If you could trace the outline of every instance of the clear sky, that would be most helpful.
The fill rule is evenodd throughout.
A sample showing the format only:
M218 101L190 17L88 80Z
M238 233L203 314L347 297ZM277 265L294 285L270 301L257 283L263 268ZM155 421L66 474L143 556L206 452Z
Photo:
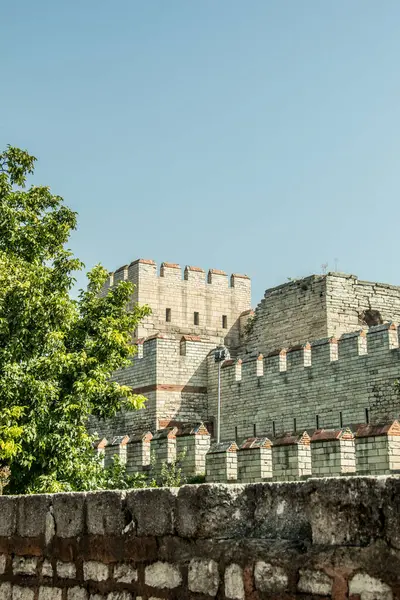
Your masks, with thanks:
M398 236L400 209L400 0L88 0L61 2L50 0L21 0L3 4L0 17L1 82L0 105L0 143L24 147L39 158L35 182L47 184L79 213L79 228L71 239L71 248L89 267L101 261L110 271L138 257L226 270L246 273L253 278L253 305L259 301L265 288L285 282L289 278L320 272L323 262L361 278L400 284Z

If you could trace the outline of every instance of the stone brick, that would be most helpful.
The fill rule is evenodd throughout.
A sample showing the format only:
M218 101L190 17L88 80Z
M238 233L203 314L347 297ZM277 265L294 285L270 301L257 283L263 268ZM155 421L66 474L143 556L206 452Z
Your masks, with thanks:
M53 569L52 565L49 560L45 559L43 562L42 569L42 576L45 577L53 577Z
M62 588L48 587L41 586L39 590L38 600L62 600Z
M200 486L188 485L180 488L178 494L176 520L175 526L179 536L184 537L215 538L213 539L235 537L241 534L247 526L247 521L254 512L253 506L252 487L247 488L243 485L206 484Z
M324 596L332 594L332 579L327 575L323 572L319 571L315 571L306 569L300 571L300 576L298 585L298 589L300 592Z
M365 573L358 573L349 581L349 594L360 595L360 600L393 600L393 594L390 587L380 580L372 577Z
M145 583L151 587L172 589L179 586L182 581L182 576L178 567L169 563L161 562L157 562L151 565L150 565L145 568Z
M27 495L18 497L17 512L17 532L20 537L37 537L41 535L45 536L48 525L48 514L50 509L51 497L47 495Z
M88 493L86 497L87 515L87 523L88 533L94 535L121 535L125 525L123 503L123 494L120 492L108 491L106 492L98 492Z
M378 536L381 529L380 506L380 479L370 478L329 478L320 480L317 485L310 482L310 489L309 502L306 508L309 515L312 532L313 544L337 546L344 545L366 545L372 537ZM338 510L338 501L340 497L341 510ZM365 505L366 493L370 501Z
M23 587L16 585L15 584L12 588L12 600L34 600L34 591L31 589L27 587ZM55 598L55 600L59 600L57 599Z
M85 582L87 580L100 581L104 581L108 579L108 566L100 562L94 561L88 561L83 563L83 570Z
M67 596L67 600L87 600L88 596L88 593L85 588L84 588L76 586L75 587L68 589Z
M12 600L12 591L11 584L9 583L1 583L0 586L0 598L3 600Z
M37 557L20 557L16 556L13 560L13 573L21 575L35 575L37 566Z
M225 573L225 596L230 599L237 600L244 600L245 596L243 578L243 570L239 565L235 564L231 564L226 568Z
M72 579L76 577L76 568L74 563L57 561L57 575L61 578L70 578Z
M131 583L138 580L138 575L137 570L130 565L125 563L126 564L119 564L114 567L114 578L117 582L124 583Z
M3 574L5 571L6 566L7 556L3 554L1 554L0 557L0 574Z
M189 564L188 577L188 586L190 591L204 594L212 596L216 596L219 585L219 580L218 565L214 560L192 559Z
M288 577L285 571L282 567L276 566L262 561L258 561L255 566L254 573L256 588L262 592L283 592L287 590L288 582Z
M82 493L65 493L63 494L58 494L53 496L53 509L57 533L57 537L66 538L72 538L81 535L84 529L84 512L83 508L85 502L86 494Z
M158 488L150 489L140 489L129 492L126 497L126 504L132 515L137 526L137 535L142 536L157 536L170 535L174 533L174 514L177 494L179 490ZM154 506L157 506L157 511L154 511Z
M14 498L6 496L0 495L0 514L2 515L2 519L0 519L0 537L9 537L13 535L15 531L16 527L16 523L17 505Z

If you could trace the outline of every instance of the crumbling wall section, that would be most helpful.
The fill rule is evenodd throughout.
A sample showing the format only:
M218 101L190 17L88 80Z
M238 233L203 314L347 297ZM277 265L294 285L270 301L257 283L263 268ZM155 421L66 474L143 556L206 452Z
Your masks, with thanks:
M182 600L221 600L314 599L395 600L400 597L400 480L396 478L368 478L360 477L271 484L185 486L179 489L146 489L134 491L0 497L0 597L4 600Z

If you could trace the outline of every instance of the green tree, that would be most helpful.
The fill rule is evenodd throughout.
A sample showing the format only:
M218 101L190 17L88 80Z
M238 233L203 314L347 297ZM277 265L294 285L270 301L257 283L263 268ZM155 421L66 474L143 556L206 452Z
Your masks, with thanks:
M145 399L133 394L132 390L110 379L111 373L129 363L136 349L131 343L133 332L142 318L150 312L148 306L129 305L133 288L130 282L122 282L102 297L98 295L107 277L107 271L98 264L88 275L89 284L86 291L81 291L77 300L70 298L70 291L75 281L74 272L84 267L65 247L71 233L76 227L77 215L65 205L62 198L52 194L48 187L26 186L27 177L34 172L35 159L25 151L9 146L0 157L0 469L10 469L9 492L76 490L96 487L100 467L92 449L92 439L86 428L88 416L111 417L124 407L134 409L141 408Z

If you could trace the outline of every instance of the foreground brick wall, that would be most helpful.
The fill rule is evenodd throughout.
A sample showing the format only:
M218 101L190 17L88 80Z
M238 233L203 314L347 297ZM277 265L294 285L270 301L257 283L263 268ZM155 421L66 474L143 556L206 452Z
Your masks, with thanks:
M122 492L0 497L0 599L5 600L204 600L212 598L223 600L309 599L394 600L400 597L400 479L383 477L312 480L303 483L187 486L180 489L151 489Z

